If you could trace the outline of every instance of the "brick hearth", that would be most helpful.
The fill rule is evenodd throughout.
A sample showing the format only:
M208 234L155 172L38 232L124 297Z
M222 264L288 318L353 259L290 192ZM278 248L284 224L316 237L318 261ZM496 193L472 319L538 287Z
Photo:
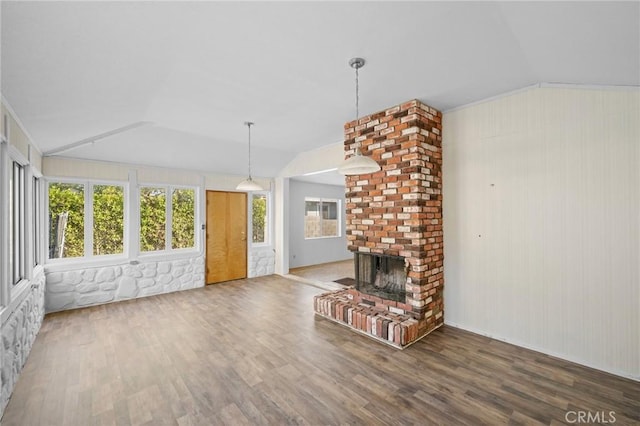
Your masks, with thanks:
M413 100L345 124L345 156L353 155L356 142L360 143L362 153L376 160L383 170L372 174L346 177L346 232L349 250L356 252L400 256L408 260L410 267L407 277L405 303L382 299L351 289L319 295L315 299L316 313L339 322L400 347L410 344L443 324L443 283L442 176L441 113L417 100ZM383 338L368 323L381 320L386 321L387 337ZM389 342L388 330L403 330L403 323L406 329L397 343L396 333ZM351 310L351 317L344 318L345 304L347 313Z

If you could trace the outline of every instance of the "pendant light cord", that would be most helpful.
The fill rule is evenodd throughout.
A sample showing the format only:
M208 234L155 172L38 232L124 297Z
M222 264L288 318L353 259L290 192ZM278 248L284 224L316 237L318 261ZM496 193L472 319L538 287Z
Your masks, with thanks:
M356 121L354 129L354 136L355 134L355 129L358 125L359 115L359 70L360 66L355 66L355 71L356 79L355 77L356 85ZM361 153L360 148L360 144L357 140L355 143L355 155L360 155Z
M248 176L249 180L252 180L251 169L251 126L255 123L249 122L244 123L247 125L248 129Z
M358 124L359 114L359 67L355 67L356 79L356 125Z

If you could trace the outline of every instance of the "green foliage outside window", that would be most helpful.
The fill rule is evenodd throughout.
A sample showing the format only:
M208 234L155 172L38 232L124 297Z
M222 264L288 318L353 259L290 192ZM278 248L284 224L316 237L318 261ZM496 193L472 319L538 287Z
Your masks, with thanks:
M85 211L85 184L80 184L51 182L49 186L49 211L50 217L49 258L85 257L84 239ZM115 254L122 254L124 250L124 220L125 216L124 187L120 185L102 185L96 184L91 187L93 191L93 243L92 252L95 256ZM140 252L161 251L166 249L166 227L167 189L162 187L140 187ZM175 249L195 247L195 189L177 188L171 191L171 248Z
M266 222L267 208L267 200L265 195L253 195L252 202L252 234L253 236L252 241L255 243L261 243L266 242L266 228L267 220Z
M50 215L49 258L58 258L81 257L84 255L84 185L80 184L54 183L49 184L49 211Z
M95 185L93 188L93 254L97 255L120 254L124 252L124 190L122 186L106 185Z
M191 189L174 189L172 196L172 249L187 248L191 248L195 246L195 232L194 228L195 218L195 190Z
M166 191L164 188L140 187L140 252L153 251L165 250L166 226Z

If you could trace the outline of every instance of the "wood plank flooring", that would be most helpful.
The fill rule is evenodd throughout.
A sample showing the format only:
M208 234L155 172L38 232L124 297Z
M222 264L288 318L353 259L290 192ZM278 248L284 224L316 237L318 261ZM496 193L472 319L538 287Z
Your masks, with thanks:
M2 421L2 425L272 425L291 424L314 425L535 424L564 424L567 411L615 412L616 425L640 422L640 384L467 332L445 326L404 351L390 348L313 314L312 297L323 290L275 276L212 285L205 288L47 315Z
M294 268L290 269L289 273L292 275L308 279L327 282L331 282L335 280L348 277L355 278L354 262L352 258L348 260L340 261L302 267Z

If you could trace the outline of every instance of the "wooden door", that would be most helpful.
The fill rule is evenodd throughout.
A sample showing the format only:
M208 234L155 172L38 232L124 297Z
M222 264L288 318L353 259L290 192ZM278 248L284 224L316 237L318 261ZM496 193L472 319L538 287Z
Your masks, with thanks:
M210 284L237 279L247 278L247 197L246 193L211 191L207 191L206 260L206 283Z

